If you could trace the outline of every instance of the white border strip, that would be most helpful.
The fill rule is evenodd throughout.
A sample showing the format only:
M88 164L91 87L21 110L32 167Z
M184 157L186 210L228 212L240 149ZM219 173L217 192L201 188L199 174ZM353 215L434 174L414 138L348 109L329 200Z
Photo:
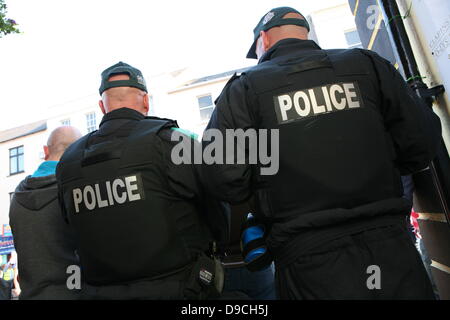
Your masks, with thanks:
M437 262L433 260L431 260L432 264L431 262L431 267L433 267L450 275L450 267L447 266Z

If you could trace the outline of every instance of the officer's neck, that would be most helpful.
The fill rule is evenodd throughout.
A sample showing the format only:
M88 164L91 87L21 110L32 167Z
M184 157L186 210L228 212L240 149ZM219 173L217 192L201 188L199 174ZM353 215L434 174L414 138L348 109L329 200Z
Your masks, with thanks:
M310 40L304 40L296 38L288 38L280 40L276 43L263 55L259 61L259 63L270 60L276 57L292 53L292 51L317 49L319 50L321 49L314 41Z
M119 108L106 113L102 120L101 124L102 124L106 121L116 119L123 119L125 118L135 120L141 120L145 118L145 115L135 109L129 108L123 107L125 108Z

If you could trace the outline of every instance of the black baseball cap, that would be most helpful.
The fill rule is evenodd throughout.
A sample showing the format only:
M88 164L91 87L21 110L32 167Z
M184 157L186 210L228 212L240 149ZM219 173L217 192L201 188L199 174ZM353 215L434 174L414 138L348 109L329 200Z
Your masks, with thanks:
M134 87L146 92L148 92L146 87L146 83L141 71L135 68L130 65L123 62L120 62L104 70L101 75L101 85L99 90L100 96L106 90L111 88L118 87ZM109 81L109 78L114 75L118 75L120 74L127 74L130 78L127 80Z
M283 19L284 16L289 13L295 13L299 14L303 16L300 12L290 7L279 7L271 10L263 16L253 31L254 33L254 41L247 55L247 58L257 59L256 50L256 44L259 37L261 31L266 31L274 27L285 25L295 25L305 27L310 32L310 27L308 21L305 19L293 18L289 18Z

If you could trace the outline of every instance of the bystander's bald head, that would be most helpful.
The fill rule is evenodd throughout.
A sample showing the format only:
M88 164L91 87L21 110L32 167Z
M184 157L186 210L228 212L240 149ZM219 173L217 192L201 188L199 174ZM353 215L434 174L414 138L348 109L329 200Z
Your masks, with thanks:
M53 130L48 139L46 147L44 145L45 160L54 161L59 161L64 152L71 144L83 136L78 129L72 126L63 126L57 128Z

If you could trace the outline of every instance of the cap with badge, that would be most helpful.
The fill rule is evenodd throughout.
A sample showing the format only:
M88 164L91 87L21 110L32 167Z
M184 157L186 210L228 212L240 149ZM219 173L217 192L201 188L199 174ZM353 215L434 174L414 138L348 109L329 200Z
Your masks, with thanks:
M310 27L308 22L306 19L292 18L283 18L286 14L291 13L295 13L299 14L303 16L300 12L290 7L279 7L271 10L263 16L253 31L254 33L254 41L247 55L247 58L252 58L257 59L256 50L256 44L259 37L261 31L266 31L274 27L285 25L295 25L307 28L308 32L310 31Z
M146 83L141 71L135 68L130 65L123 62L120 62L104 70L101 75L101 85L99 90L100 96L106 90L116 87L134 87L146 92L148 92L146 87ZM125 74L129 76L128 80L109 81L110 77L121 74Z

